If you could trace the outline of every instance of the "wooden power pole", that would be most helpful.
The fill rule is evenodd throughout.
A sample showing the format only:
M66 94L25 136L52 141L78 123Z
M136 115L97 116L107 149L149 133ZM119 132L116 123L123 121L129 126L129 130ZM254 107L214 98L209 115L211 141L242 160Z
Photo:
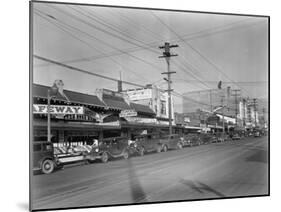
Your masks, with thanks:
M175 56L179 56L176 54L172 54L170 53L170 49L173 48L178 47L178 45L170 45L170 43L166 42L165 42L164 46L161 46L158 48L163 49L164 49L163 55L158 57L161 58L165 58L167 63L167 72L163 72L162 74L166 74L167 76L167 78L163 78L167 81L168 85L168 89L166 90L168 93L168 98L169 116L169 134L172 134L172 120L171 101L171 91L173 91L171 88L171 74L177 73L173 71L170 71L170 58Z

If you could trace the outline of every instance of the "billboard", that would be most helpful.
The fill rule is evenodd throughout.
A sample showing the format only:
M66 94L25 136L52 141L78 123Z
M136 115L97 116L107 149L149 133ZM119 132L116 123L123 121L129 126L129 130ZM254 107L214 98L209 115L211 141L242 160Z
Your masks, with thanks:
M140 89L136 90L130 90L126 91L126 94L130 97L128 98L132 101L136 101L139 100L148 99L152 98L152 89Z

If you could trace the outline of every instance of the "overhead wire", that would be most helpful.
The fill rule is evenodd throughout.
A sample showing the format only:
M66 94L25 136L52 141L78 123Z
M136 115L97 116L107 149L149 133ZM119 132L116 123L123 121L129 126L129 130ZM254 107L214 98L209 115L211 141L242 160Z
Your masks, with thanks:
M77 17L72 14L70 14L57 8L54 8L65 14L77 20L82 21L82 23L88 24L90 26L94 26L93 24L86 22L88 21L82 20L83 19ZM162 73L162 69L151 63L142 59L138 58L140 60L145 63L150 65L155 68L161 71ZM106 33L108 31L103 29L102 32ZM158 51L154 50L155 51L151 51L153 52L158 54ZM139 42L145 45L146 44L141 41L137 41ZM100 27L95 27L96 29L100 29ZM136 57L132 55L127 53L129 55L134 57ZM183 68L184 72L186 72L185 68L184 70ZM77 9L73 9L76 11L77 11ZM195 74L193 73L192 75L194 76ZM192 71L190 68L188 69ZM101 22L98 23L102 24ZM112 35L112 33L109 34ZM79 13L82 14L84 13ZM134 44L137 45L139 44ZM201 81L200 78L199 80ZM104 41L103 43L105 43ZM196 79L198 79L197 77Z
M159 70L162 71L159 67L152 63L145 60L134 55L124 51L125 50L119 49L111 44L104 41L105 40L100 39L93 35L88 33L81 30L79 31L91 37L99 42L105 44L103 45L109 46L109 47L129 56L144 63L145 63L150 66L154 67L154 68ZM54 7L54 9L55 9L61 12L77 21L79 21L87 25L96 29L101 29L100 27L94 27L96 26L74 15L60 9ZM106 34L107 34L107 31L103 29L102 30L102 32ZM109 32L108 32L110 35L114 37L114 34ZM134 46L133 42L129 42L132 43ZM119 35L117 38L120 37ZM124 37L123 39L120 40L124 40ZM156 52L155 50L154 53ZM137 43L136 45L138 45Z
M91 75L105 79L117 82L120 80L118 79L95 73L89 71L65 64L62 63L51 59L34 54L33 57L40 60L50 63L75 71L77 71L84 74ZM191 98L185 97L181 94L174 91L172 93L177 96L180 96L190 101L200 104L205 105L209 105L203 102L197 101ZM122 80L123 83L126 84L138 87L145 88L146 88L146 86L131 82ZM163 93L165 91L161 89L160 89Z
M120 49L117 50L120 51ZM122 51L122 53L123 53L123 52Z
M194 51L209 64L213 67L219 72L222 74L234 84L239 87L247 93L248 93L247 91L240 86L235 83L235 81L234 81L227 76L222 70L209 59L205 56L198 50L189 43L184 40L183 39L180 35L176 32L164 22L155 14L151 11L151 14L161 23L170 31L172 32L181 40L190 48Z
M49 17L48 16L48 14L42 12L42 11L35 9L35 11L34 13L36 14L50 23L54 25L61 30L68 34L75 39L76 39L81 42L88 46L90 48L95 50L96 51L103 53L100 49L98 49L94 46L87 42L81 39L69 31L63 28L64 26L57 24L59 23L53 22L45 17L46 16ZM113 58L108 58L106 59L110 60L116 64L124 70L124 69L123 65L118 62L118 61ZM127 69L132 73L138 76L139 77L143 78L144 80L148 80L144 78L143 75L139 74L135 72L130 69L126 68ZM45 16L40 15L42 14L39 14L41 13L44 14ZM35 12L37 11L39 12ZM56 18L55 20L57 20Z
M227 28L232 25L236 25L246 21L248 21L248 19L244 19L239 21L230 23L230 24L219 26L212 28L210 28L189 34L183 36L190 37L189 41L190 40L191 40L207 36L214 34L214 32L208 32L208 31L217 29L221 28L220 31L219 31L215 33L219 33L224 32L225 29L223 28ZM99 59L103 58L103 56L99 55L99 56L83 58L82 58L74 60L63 61L68 63L75 62L79 62L79 61ZM137 47L133 47L131 48L123 49L123 51L129 52L140 51L138 50L143 50L143 48ZM115 56L122 54L123 54L123 52L117 51L115 52L110 52L110 53L106 55L106 57ZM148 43L144 46L151 46L150 49L156 48L159 43L160 42L155 42L151 43ZM208 33L206 34L202 34L197 36L193 36L191 35L195 35L199 33L205 32L207 31ZM177 39L173 39L175 40L170 40L174 42L178 42L181 40ZM249 25L243 25L238 27L243 28L248 26ZM259 23L249 23L251 24L250 27L251 26ZM231 28L228 30L231 30L236 29L237 26L235 26L235 28ZM125 18L126 18L124 15L122 16Z

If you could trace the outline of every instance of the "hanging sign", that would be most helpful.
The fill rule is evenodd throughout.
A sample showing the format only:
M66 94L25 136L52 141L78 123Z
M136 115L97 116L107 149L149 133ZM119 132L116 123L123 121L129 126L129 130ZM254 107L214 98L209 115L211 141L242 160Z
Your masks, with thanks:
M119 113L119 117L128 117L137 116L137 112L134 110L123 110Z
M69 114L73 115L77 114L78 115L83 115L84 113L84 107L82 106L78 106L60 105L50 105L49 111L51 115L52 114L69 115ZM43 104L33 104L33 113L36 114L47 114L48 112L48 106Z

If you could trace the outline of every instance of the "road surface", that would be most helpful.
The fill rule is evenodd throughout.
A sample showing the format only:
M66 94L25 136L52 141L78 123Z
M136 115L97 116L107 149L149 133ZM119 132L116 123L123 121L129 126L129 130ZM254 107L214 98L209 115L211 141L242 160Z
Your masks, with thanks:
M263 195L268 193L268 145L267 137L259 138L248 138L238 141L234 141L204 145L196 147L187 147L183 149L159 153L154 153L148 154L142 157L132 157L128 160L122 159L111 161L105 164L98 162L92 164L68 167L57 171L49 175L36 175L32 176L32 183L33 209L61 208L70 207L93 206L116 204L123 204L164 201L216 198L241 196L250 195Z

